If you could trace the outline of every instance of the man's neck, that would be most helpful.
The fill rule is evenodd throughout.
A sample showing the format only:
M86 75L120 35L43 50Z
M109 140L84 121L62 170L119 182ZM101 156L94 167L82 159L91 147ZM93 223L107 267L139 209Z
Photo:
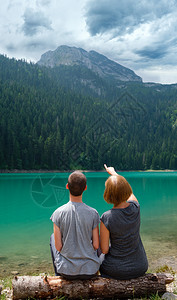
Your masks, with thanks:
M70 201L73 202L82 203L83 202L82 199L82 195L78 196L74 196L70 194Z

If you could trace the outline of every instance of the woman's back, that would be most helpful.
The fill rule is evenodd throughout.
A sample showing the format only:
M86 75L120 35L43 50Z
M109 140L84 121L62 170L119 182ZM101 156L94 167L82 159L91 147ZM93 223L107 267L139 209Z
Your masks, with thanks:
M139 231L140 227L140 209L138 201L129 201L129 206L122 208L114 208L106 212L102 215L101 220L106 227L109 231L110 235L110 239L111 245L109 249L109 252L105 255L105 259L102 264L100 270L102 275L116 278L121 279L128 279L138 277L142 275L147 271L148 265L146 254L141 240Z

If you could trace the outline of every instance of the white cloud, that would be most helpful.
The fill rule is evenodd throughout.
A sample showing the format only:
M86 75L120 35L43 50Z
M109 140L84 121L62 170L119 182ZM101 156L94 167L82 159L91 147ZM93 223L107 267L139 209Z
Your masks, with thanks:
M49 0L37 0L36 2L37 6L41 6L39 7L43 6L47 6L50 5L51 1Z
M147 70L141 69L138 70L140 76L143 77L145 83L146 82L153 82L165 84L169 84L177 83L177 71L176 66L172 67L171 65L170 68L170 73L169 71L169 67L158 67L154 66L156 67L150 68L145 69Z

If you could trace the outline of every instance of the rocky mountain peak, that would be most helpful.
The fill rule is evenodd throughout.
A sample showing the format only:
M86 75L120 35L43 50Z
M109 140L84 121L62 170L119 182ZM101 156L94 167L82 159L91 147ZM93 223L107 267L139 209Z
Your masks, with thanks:
M49 51L43 54L38 62L39 65L53 68L61 65L71 66L78 65L83 66L91 70L98 75L103 78L109 78L120 81L135 81L142 82L142 78L135 74L132 70L121 65L116 62L109 59L105 56L93 50L88 52L82 48L70 47L65 45L61 45L57 49L53 51Z

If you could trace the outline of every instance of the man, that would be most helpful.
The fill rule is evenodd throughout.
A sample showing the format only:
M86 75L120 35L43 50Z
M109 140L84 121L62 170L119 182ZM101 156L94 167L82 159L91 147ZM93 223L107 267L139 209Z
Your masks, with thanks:
M50 242L51 252L56 276L57 274L67 279L88 279L94 276L99 269L100 261L97 255L97 250L99 246L99 231L98 227L100 219L97 211L83 203L82 198L83 193L87 188L85 175L79 171L75 171L69 176L66 188L69 189L70 199L68 203L60 207L52 214L51 219L54 225L54 234L52 234Z

